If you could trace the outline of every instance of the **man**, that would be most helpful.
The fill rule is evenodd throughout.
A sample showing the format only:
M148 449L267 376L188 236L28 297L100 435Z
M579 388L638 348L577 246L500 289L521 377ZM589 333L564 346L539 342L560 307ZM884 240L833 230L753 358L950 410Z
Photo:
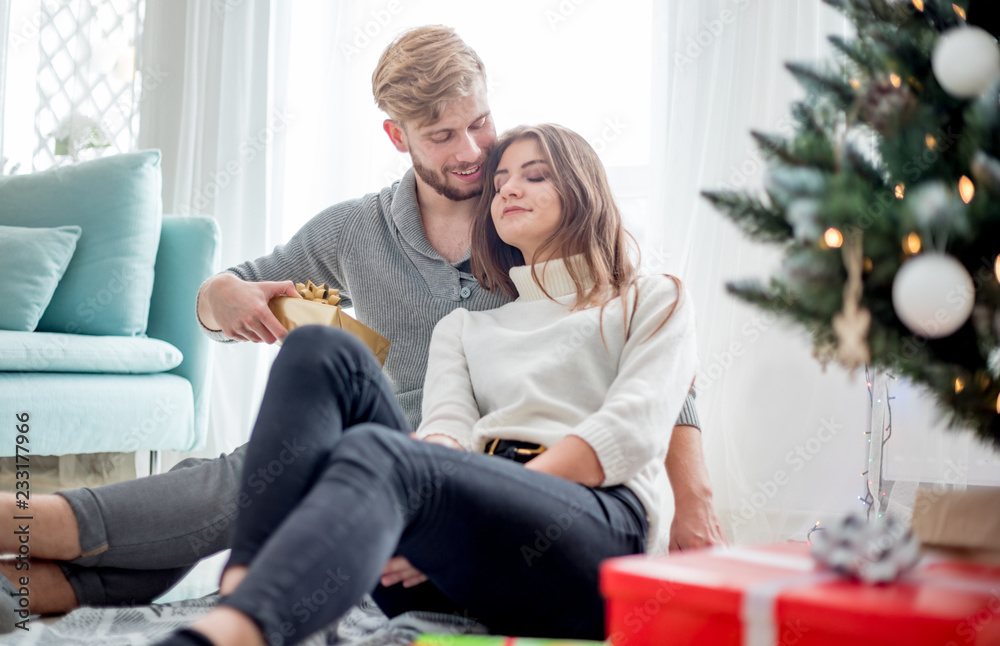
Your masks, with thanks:
M497 135L487 103L484 66L478 56L448 27L426 27L408 31L386 49L372 78L376 102L389 116L383 127L396 149L411 156L413 167L401 181L374 194L333 206L313 218L289 242L263 257L207 279L200 292L196 311L208 334L219 341L275 342L287 333L267 307L270 299L279 294L295 296L293 282L312 280L339 289L345 306L354 306L358 319L393 342L384 369L413 428L417 426L430 335L437 321L456 307L479 310L502 306L506 297L481 289L469 268L470 227L481 186L481 166ZM214 460L186 460L164 474L123 483L33 498L32 557L32 566L32 612L62 612L79 605L146 603L161 595L202 558L227 548L233 519L250 501L237 499L245 446ZM671 534L671 548L697 547L724 541L712 504L691 397L672 436L666 466L676 499L676 512ZM389 564L382 585L420 578L403 563ZM15 527L0 533L0 552L16 551ZM0 514L10 523L14 502L10 494L0 501ZM6 562L0 569L11 580L18 574L14 562ZM0 593L0 608L10 598Z

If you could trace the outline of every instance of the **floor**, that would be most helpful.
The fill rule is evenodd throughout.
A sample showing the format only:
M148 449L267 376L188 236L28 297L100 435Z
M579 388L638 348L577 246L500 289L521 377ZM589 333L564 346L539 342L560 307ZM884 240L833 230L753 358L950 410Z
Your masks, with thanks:
M219 577L228 556L228 550L204 560L192 570L189 574L170 590L154 601L158 603L167 603L181 600L201 597L217 591ZM31 621L46 625L60 621L62 614L43 617L33 617Z
M218 584L221 573L229 554L228 550L200 562L189 574L170 590L155 601L159 603L165 603L185 599L198 598L214 592L218 590Z

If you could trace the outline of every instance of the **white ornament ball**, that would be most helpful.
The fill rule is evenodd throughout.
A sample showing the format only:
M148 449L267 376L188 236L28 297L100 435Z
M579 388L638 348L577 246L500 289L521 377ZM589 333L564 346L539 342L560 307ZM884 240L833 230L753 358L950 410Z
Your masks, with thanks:
M951 335L963 325L971 314L975 300L975 290L971 276L961 263L948 254L928 252L916 256L905 262L895 276L892 289L892 301L896 314L913 333L928 338L941 338Z
M932 55L932 67L936 78L943 88L953 96L961 98L973 98L979 95L989 87L991 83L1000 77L1000 50L994 37L986 31L978 27L956 27L945 32L935 45Z
M919 185L907 193L907 202L913 214L916 225L921 229L927 230L939 225L941 220L949 215L949 208L953 203L953 194L947 185L941 180L936 180Z

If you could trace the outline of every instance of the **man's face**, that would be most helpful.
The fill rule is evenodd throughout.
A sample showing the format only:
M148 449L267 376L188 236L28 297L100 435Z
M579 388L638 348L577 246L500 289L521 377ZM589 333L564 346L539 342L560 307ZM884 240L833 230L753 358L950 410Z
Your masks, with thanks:
M496 133L487 102L485 84L480 81L471 94L448 102L439 121L433 124L419 128L411 127L404 128L404 137L418 179L446 198L457 201L465 200L478 196L482 191L482 166L490 149L496 141Z

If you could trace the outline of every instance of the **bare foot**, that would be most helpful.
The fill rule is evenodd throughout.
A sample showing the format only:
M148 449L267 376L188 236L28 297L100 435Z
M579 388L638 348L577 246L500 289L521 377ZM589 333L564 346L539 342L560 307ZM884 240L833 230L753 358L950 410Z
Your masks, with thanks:
M30 560L30 569L16 570L16 561L12 559L0 560L0 573L13 583L18 588L22 587L21 577L27 577L29 611L33 614L44 614L65 613L78 607L78 602L74 591L62 571L55 562L35 559Z
M248 567L243 565L235 565L226 568L222 575L220 583L220 595L229 595L234 591L246 576L248 571Z
M217 606L191 626L191 629L201 633L217 646L266 646L264 639L256 623L240 611L224 606Z
M82 556L76 517L69 504L62 496L52 494L33 496L28 503L27 509L18 509L18 501L13 493L0 493L0 554L17 554L24 540L30 540L30 557L57 560L71 560Z

